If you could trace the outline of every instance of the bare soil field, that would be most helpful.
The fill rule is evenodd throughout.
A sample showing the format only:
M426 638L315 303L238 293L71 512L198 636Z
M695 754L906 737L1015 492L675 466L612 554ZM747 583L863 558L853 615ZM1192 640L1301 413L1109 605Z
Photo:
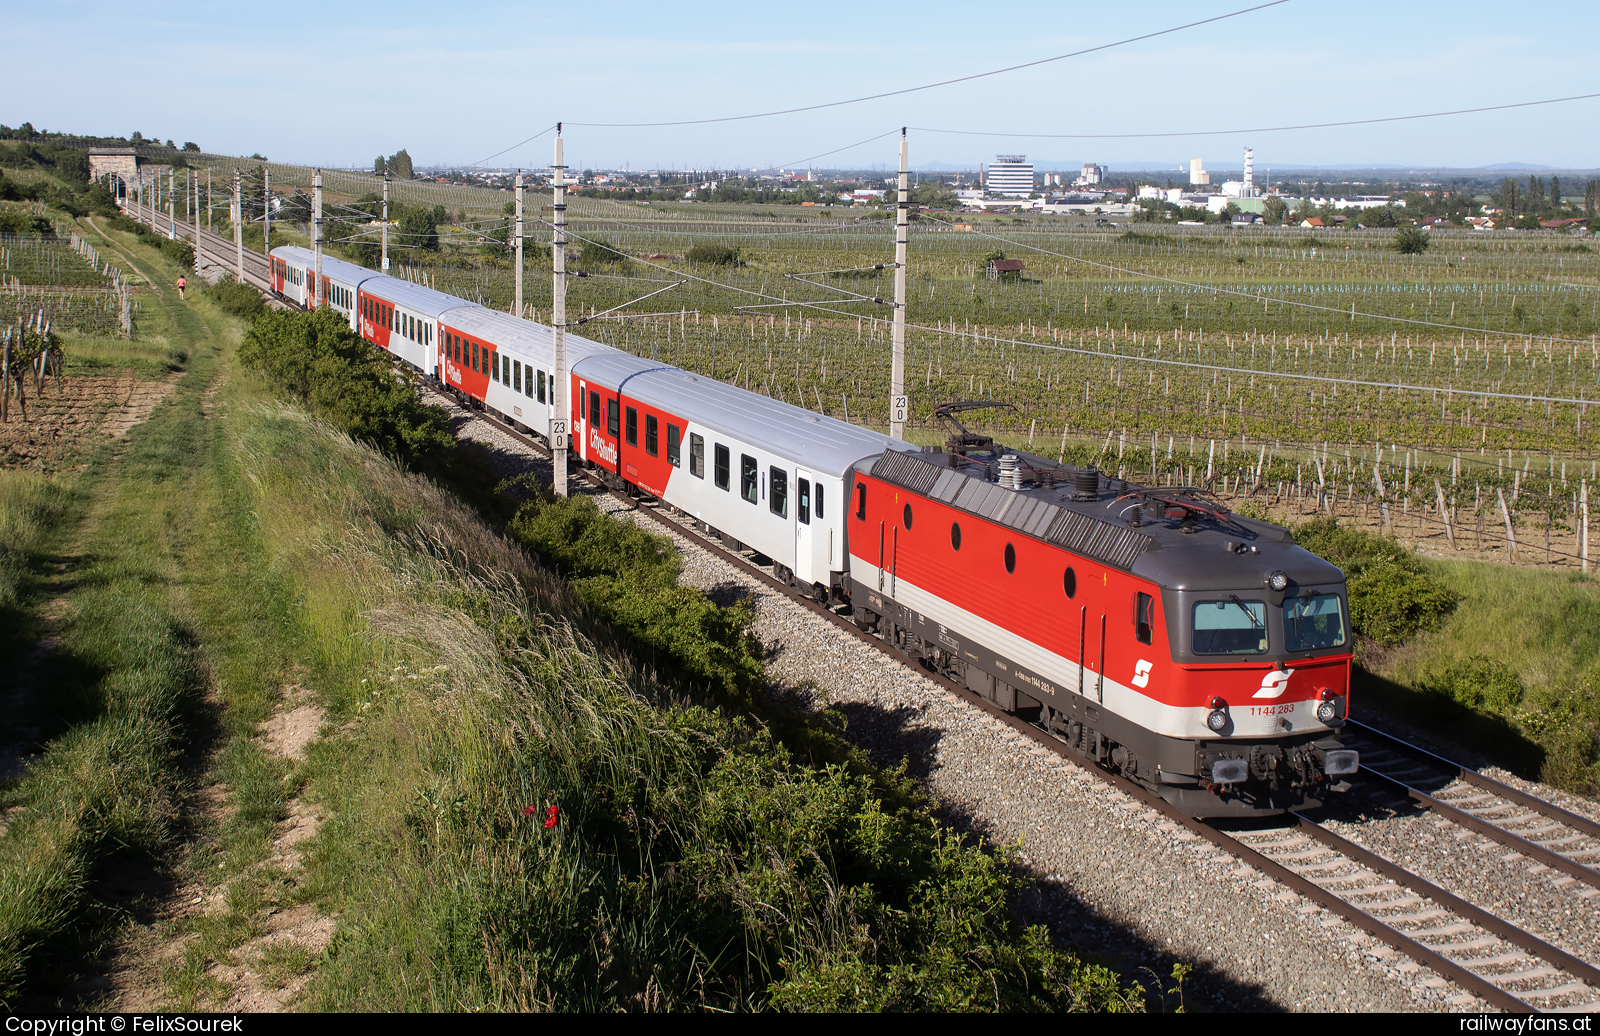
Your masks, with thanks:
M25 418L15 399L11 400L9 420L0 424L0 466L26 468L48 474L81 469L89 452L109 438L120 438L149 415L152 409L169 395L182 372L173 372L156 380L140 379L129 372L113 376L70 376L60 382L50 379L42 397L29 396Z

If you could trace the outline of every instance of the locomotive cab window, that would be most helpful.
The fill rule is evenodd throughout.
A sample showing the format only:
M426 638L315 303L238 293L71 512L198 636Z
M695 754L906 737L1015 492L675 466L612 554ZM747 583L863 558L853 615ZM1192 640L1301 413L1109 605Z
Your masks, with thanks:
M1134 620L1136 637L1139 642L1148 645L1153 643L1153 597L1149 594L1140 592L1135 594Z
M758 502L758 464L756 460L748 455L741 455L741 495L748 502L753 504Z
M714 483L718 489L726 490L730 489L730 452L728 447L717 443L714 447Z
M607 419L607 434L613 438L617 437L619 429L619 404L617 399L606 399Z
M1344 646L1346 637L1339 597L1335 594L1313 594L1284 600L1283 611L1285 635L1285 650L1291 652Z
M811 482L805 478L797 478L797 520L803 524L810 524L811 492Z
M636 408L629 406L626 410L626 441L631 446L636 446L638 442L638 414Z
M704 455L704 441L702 436L696 433L690 433L690 472L695 477L703 479L705 474Z
M681 432L678 425L670 423L667 426L667 458L670 464L675 467L681 467Z
M1267 652L1268 641L1265 619L1266 611L1264 602L1242 600L1231 594L1227 599L1202 601L1193 606L1193 649L1196 654L1257 654Z
M867 496L867 491L865 483L858 483L856 487L857 502L856 503L856 517L863 520L866 518Z
M647 414L645 420L645 450L651 456L659 456L658 420L656 416Z

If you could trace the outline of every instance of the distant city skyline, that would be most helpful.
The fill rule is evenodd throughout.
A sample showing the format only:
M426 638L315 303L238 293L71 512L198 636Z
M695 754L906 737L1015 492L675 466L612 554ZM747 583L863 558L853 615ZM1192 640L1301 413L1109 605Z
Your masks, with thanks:
M827 103L1038 60L1238 9L1154 0L1138 8L1138 20L1042 18L1020 33L1014 20L974 18L969 6L937 1L917 7L914 22L929 28L959 24L962 32L912 31L902 38L856 6L823 1L800 18L780 7L695 12L621 0L599 18L580 6L488 3L442 19L439 8L413 0L319 7L311 36L246 8L178 0L154 9L99 3L62 7L35 5L8 12L8 82L0 122L79 132L194 140L218 153L263 153L285 162L370 167L370 156L406 148L420 166L491 163L538 170L550 163L550 136L515 146L557 120L565 121L568 162L611 169L892 166L898 125L1026 134L1162 134L1381 118L1592 93L1586 49L1559 42L1596 38L1600 8L1566 2L1540 12L1554 35L1503 29L1504 10L1480 0L1463 0L1444 19L1432 8L1351 0L1331 25L1324 9L1303 0L1150 40L967 83L774 118L739 120L742 114ZM1202 136L1064 140L912 131L912 166L974 167L1000 153L1029 153L1035 168L1067 171L1088 161L1118 169L1174 167L1197 155L1220 168L1236 167L1242 146L1255 147L1258 168L1472 169L1510 162L1560 170L1600 168L1591 133L1600 99L1499 112L1354 127ZM694 121L729 120L693 126L607 127L581 124ZM1173 154L1157 163L1118 159L1141 151ZM71 75L62 73L63 48L71 49Z

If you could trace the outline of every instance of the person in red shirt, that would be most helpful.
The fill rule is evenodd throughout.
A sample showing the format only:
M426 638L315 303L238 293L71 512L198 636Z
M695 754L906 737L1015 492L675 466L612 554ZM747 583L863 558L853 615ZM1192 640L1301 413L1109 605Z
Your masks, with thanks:
M184 277L180 276L177 281L177 285L180 295L180 300L184 300L185 296L186 281Z

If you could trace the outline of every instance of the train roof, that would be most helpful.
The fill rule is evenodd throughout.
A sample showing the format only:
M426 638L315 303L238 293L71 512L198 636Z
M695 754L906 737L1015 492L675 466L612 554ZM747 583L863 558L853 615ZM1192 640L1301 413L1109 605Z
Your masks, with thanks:
M354 286L380 275L360 265L326 255L324 254L322 264L323 276ZM315 254L313 250L297 246L281 246L272 250L271 255L307 268L315 268Z
M551 327L480 306L463 303L467 308L451 313L446 320L450 327L469 336L491 342L497 349L516 350L538 358L542 364L553 366L554 348L554 333ZM616 353L612 347L568 332L566 338L569 371L582 360L596 353Z
M917 450L915 446L891 437L668 365L615 350L590 356L574 371L598 383L620 388L626 396L673 413L692 415L696 422L738 441L759 446L819 473L841 478L857 463L882 453Z
M1231 514L1222 519L1205 512L1217 505L1201 496L1139 486L1098 475L1093 499L1077 499L1076 468L1059 466L1048 459L1015 451L1025 481L1016 489L990 480L995 466L969 462L955 454L925 451L882 455L873 462L869 474L946 504L1147 579L1169 590L1239 591L1264 585L1268 573L1282 569L1296 586L1323 586L1345 582L1343 571L1298 546L1287 529ZM1190 501L1200 510L1166 516L1180 509L1173 501ZM1139 525L1130 524L1135 505L1140 509Z
M430 288L405 281L386 275L374 275L360 285L362 291L376 296L387 302L418 312L429 318L436 318L446 311L463 307L485 309L481 305Z

